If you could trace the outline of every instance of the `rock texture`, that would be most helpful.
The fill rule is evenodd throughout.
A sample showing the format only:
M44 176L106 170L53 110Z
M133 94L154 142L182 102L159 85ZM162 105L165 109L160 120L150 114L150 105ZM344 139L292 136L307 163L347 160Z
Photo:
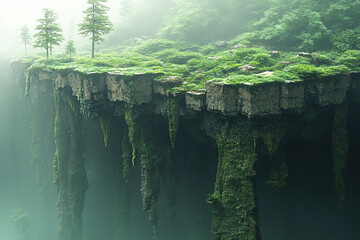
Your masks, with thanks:
M360 73L341 74L317 79L313 79L297 82L290 81L265 83L259 84L245 83L236 85L223 82L210 81L206 83L206 92L182 91L176 92L181 98L187 110L180 113L208 111L217 113L227 116L234 116L243 115L249 118L258 118L278 116L284 114L305 114L309 106L328 107L326 106L341 104L349 94L352 101L360 103ZM44 70L40 70L32 74L31 81L35 81L53 83L55 89L68 87L72 88L72 94L87 100L106 100L112 102L132 102L138 105L149 104L163 106L171 89L182 84L182 79L175 76L169 77L162 81L155 81L156 74L135 74L131 76L124 75L120 72L98 73L82 73L67 69L55 73ZM25 86L26 70L30 65L20 62L14 62L12 66L18 85Z

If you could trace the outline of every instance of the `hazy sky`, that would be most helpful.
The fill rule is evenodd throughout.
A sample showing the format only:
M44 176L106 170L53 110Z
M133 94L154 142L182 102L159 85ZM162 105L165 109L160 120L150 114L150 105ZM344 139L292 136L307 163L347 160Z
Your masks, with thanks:
M32 36L34 33L34 29L37 23L36 20L42 17L42 9L47 7L52 9L59 14L59 20L67 38L72 31L74 36L77 31L77 25L82 19L82 11L87 8L87 0L0 0L0 54L17 52L22 51L22 46L20 36L20 30L22 26L26 24L29 28ZM111 21L116 22L119 16L120 0L108 0L107 6L111 7L110 14Z

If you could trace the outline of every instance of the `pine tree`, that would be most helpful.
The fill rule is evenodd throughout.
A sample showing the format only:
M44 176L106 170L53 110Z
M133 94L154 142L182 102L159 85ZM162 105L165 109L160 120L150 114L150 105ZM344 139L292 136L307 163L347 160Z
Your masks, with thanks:
M91 6L83 12L85 15L81 24L79 24L79 33L85 37L89 37L92 41L92 58L96 57L95 56L95 43L99 43L99 42L103 41L103 36L109 33L113 30L113 24L111 23L107 14L109 8L102 3L107 3L107 0L88 0L88 2Z
M73 54L77 53L76 52L75 45L74 47L74 42L73 40L69 40L66 45L65 50L66 50L66 54L69 54L70 59L71 58Z
M50 50L50 55L52 55L52 50L54 45L60 45L60 44L64 39L63 35L62 34L62 29L59 24L59 23L56 22L58 18L58 16L53 10L46 8L43 9L44 17L40 19L38 19L39 25L35 28L38 32L33 36L36 38L34 45L36 47L44 47L46 50L46 55L48 59L49 57L49 52Z
M27 45L31 43L31 38L29 30L30 29L26 26L28 25L24 25L21 30L21 38L23 45L24 43L25 49L25 54L27 54Z

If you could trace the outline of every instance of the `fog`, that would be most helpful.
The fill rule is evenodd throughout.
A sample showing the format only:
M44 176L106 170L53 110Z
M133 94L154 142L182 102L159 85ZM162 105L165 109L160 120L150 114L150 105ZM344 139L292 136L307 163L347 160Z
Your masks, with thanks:
M19 0L9 1L1 0L0 17L0 27L1 31L0 48L0 55L9 54L13 55L23 53L23 45L20 36L22 26L27 25L32 36L35 32L34 29L38 23L37 20L43 16L42 9L47 8L53 9L59 16L59 23L63 29L63 33L66 39L69 39L70 35L73 39L80 39L77 32L78 27L77 26L82 20L83 16L83 12L87 7L87 0L34 0L30 1L24 0ZM116 0L109 0L107 4L110 8L109 15L111 21L115 23L120 21L119 11L120 13L120 1Z
M0 240L64 240L57 237L59 221L58 194L54 179L53 165L55 149L54 138L49 142L50 148L41 152L46 162L42 173L38 173L32 159L34 144L32 136L35 97L25 98L24 89L16 83L15 76L10 67L12 61L24 57L24 45L20 39L21 28L27 24L32 37L44 7L52 9L58 14L65 41L55 48L54 54L64 54L64 43L70 39L74 39L78 55L88 56L91 48L90 39L79 36L78 25L83 19L83 11L88 7L87 0L0 0L0 205ZM265 184L269 178L270 161L260 143L261 154L256 165L256 188L258 209L261 222L261 240L357 240L360 234L360 225L357 217L360 213L360 176L357 172L360 166L360 128L358 124L360 117L358 109L351 109L349 114L350 144L349 162L344 209L340 210L334 182L331 144L332 110L330 106L323 112L315 113L324 116L320 121L325 133L316 140L297 135L287 140L284 149L289 172L287 186L279 193ZM205 46L219 54L224 50L218 40L228 45L233 38L237 44L226 49L226 54L236 51L235 45L246 48L251 40L241 38L239 34L249 31L260 38L263 26L264 32L262 42L256 38L254 46L269 47L269 49L287 47L287 51L304 51L301 36L315 36L302 29L294 33L297 21L308 21L306 16L298 19L293 15L285 17L271 26L266 25L266 12L272 4L287 2L283 0L198 0L133 0L131 9L124 14L121 0L108 0L106 5L110 7L109 16L114 28L97 47L99 53L115 52L115 57L126 44L132 45L135 38L142 42L149 38L162 38L176 42L176 54L188 53ZM85 159L85 168L88 184L82 216L83 240L153 240L153 226L149 219L149 214L143 209L141 163L131 167L128 182L124 184L122 159L125 154L122 150L122 136L126 136L128 127L123 118L111 116L111 130L109 134L109 145L105 148L103 131L99 119L83 119L80 131L84 147L81 157ZM210 194L214 193L219 155L216 141L202 133L192 132L198 118L204 111L198 115L181 117L175 148L170 153L175 163L174 170L176 199L174 207L169 205L167 184L162 175L158 202L159 224L158 240L210 240L214 238L212 231L213 209L207 200ZM343 40L338 36L344 31L351 37L351 31L359 40L360 30L357 25L349 32L340 24L333 27L334 11L326 11L328 0L315 5L323 15L324 23L328 28L321 41L305 41L310 52L316 48L329 50L329 38L334 46ZM154 121L161 137L169 139L168 118L157 113ZM227 58L195 52L194 60L215 60ZM38 54L44 57L44 49L29 46L27 55ZM290 31L269 38L271 27ZM276 4L274 16L284 14L289 10ZM105 109L96 109L105 112L114 107L113 103L99 101ZM47 102L54 107L53 91L44 94ZM44 122L54 124L54 114L52 109ZM291 17L295 17L290 22L292 27L280 25ZM258 56L272 61L273 56L265 53ZM232 62L228 68L238 69L240 64ZM284 40L282 36L292 36L296 39ZM203 70L190 72L201 75ZM54 133L53 127L50 132L52 137ZM260 66L259 62L251 62Z

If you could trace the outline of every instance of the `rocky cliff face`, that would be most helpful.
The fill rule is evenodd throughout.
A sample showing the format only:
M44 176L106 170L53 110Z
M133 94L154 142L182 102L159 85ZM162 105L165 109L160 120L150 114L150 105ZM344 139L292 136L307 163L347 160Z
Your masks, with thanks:
M129 77L118 72L102 73L79 73L69 69L50 72L40 69L26 76L26 70L30 65L15 61L12 66L17 82L23 90L27 87L29 91L29 100L36 106L40 100L53 102L54 93L62 92L62 104L69 104L68 111L72 110L76 116L81 113L84 119L100 119L105 139L110 129L109 121L114 118L121 122L125 132L124 141L130 143L126 150L123 144L121 152L132 152L132 162L140 162L142 169L142 187L144 209L149 212L150 220L154 226L154 236L157 237L157 219L156 204L159 191L159 170L163 160L170 167L169 154L174 146L180 120L183 129L192 132L194 139L200 140L205 136L211 137L217 146L219 154L217 174L214 193L208 198L214 207L213 227L214 239L224 240L237 239L260 239L257 197L254 178L255 174L254 166L259 155L265 156L273 163L268 185L278 190L285 186L288 173L283 148L288 140L297 136L314 141L325 136L332 135L335 186L339 195L340 204L344 202L345 190L346 166L349 146L347 132L347 115L357 111L360 101L360 73L355 73L338 75L298 82L289 81L254 84L249 83L234 85L222 82L207 82L205 92L177 92L168 91L179 83L175 77L171 77L162 82L154 81L155 74L135 74ZM168 128L169 137L158 134L155 129L163 129L164 125ZM76 133L75 129L69 129L69 137ZM56 119L66 113L57 112ZM79 214L80 209L75 209L80 223ZM130 160L124 161L128 167ZM59 181L59 189L63 187ZM82 191L87 188L82 185ZM55 135L55 142L59 141Z
M359 102L360 84L360 73L341 74L317 79L311 79L299 82L288 81L282 82L273 82L258 84L247 83L235 85L223 82L207 82L205 92L170 92L168 91L179 83L176 77L170 77L161 82L154 81L156 74L144 74L140 73L129 76L124 75L120 72L98 73L89 73L85 74L66 69L55 73L44 70L40 70L30 76L30 84L45 84L45 82L51 82L56 90L68 87L72 89L72 94L85 100L97 101L101 100L116 103L129 103L132 99L136 105L148 104L153 106L154 113L159 113L159 109L165 104L160 101L171 95L176 96L186 108L181 114L187 114L204 111L216 113L226 116L245 116L252 118L276 117L286 114L306 114L311 106L324 107L340 104L345 100L347 96L351 96L352 101ZM31 65L15 61L12 65L19 86L25 86L26 69Z

